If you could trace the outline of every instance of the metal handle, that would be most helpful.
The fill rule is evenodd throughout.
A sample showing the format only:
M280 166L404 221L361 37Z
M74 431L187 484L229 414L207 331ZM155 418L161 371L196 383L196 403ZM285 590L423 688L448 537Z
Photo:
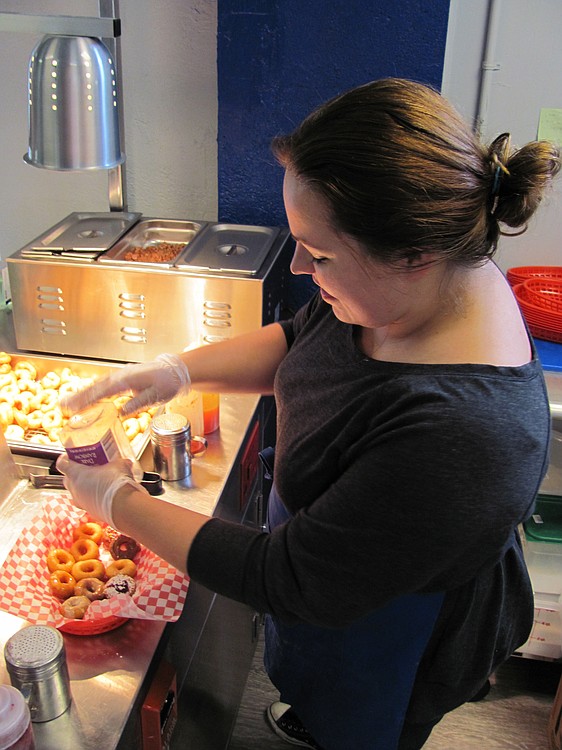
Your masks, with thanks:
M46 488L59 489L65 489L63 480L64 480L63 475L35 474L31 473L30 472L29 479L34 488L42 489Z

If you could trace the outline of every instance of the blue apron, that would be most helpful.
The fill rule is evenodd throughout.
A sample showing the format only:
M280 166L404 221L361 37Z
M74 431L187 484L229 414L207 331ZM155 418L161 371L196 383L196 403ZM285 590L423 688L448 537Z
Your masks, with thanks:
M396 750L418 665L431 635L444 598L444 593L404 595L348 626L340 629L324 628L307 624L287 625L278 619L268 615L265 623L265 666L270 679L280 692L280 700L292 705L301 721L323 750ZM270 494L268 508L268 525L270 530L292 518L273 486Z

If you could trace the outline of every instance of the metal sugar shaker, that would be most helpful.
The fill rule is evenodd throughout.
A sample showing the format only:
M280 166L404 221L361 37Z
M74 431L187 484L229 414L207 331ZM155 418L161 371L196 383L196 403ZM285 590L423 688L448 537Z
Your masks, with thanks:
M49 626L36 625L26 627L15 633L6 643L4 650L5 661L12 685L22 693L28 704L32 722L36 723L49 721L63 714L68 708L71 701L70 684L63 638L58 630Z
M151 424L151 438L155 471L159 473L163 480L172 481L184 479L191 474L191 458L190 449L191 433L190 424L185 416L175 413L166 413L155 417Z

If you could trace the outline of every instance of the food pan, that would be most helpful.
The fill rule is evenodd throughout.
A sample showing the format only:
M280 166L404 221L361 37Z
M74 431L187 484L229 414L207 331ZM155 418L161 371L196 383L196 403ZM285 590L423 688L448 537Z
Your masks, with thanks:
M199 234L206 224L202 222L148 218L140 221L110 249L99 257L99 262L117 264L134 264L162 268L172 267L179 256L192 241L195 236Z
M50 381L56 385L56 377L52 378L53 374L64 379L70 375L82 379L98 379L107 375L122 365L118 363L109 363L69 358L1 352L3 359L11 358L10 364L0 363L0 418L4 417L6 412L5 405L9 403L14 393L13 389L5 391L8 369L14 370L19 365L25 367L29 365L35 368L37 374L35 380L39 381L47 376L46 385L50 385ZM24 431L24 439L10 437L9 430L3 422L2 427L9 447L14 452L20 454L57 458L64 450L61 444L44 440L48 432L42 427L27 427ZM131 438L131 444L136 458L140 459L150 440L150 431L148 427ZM52 389L58 392L61 386Z

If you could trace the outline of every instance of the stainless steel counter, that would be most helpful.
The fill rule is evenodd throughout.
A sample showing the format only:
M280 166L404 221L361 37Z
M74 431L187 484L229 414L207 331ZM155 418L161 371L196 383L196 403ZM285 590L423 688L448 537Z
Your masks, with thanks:
M132 710L137 710L140 691L148 675L156 653L161 649L166 623L131 620L115 631L91 637L64 635L73 698L70 709L60 717L44 724L33 724L37 750L112 750L118 746ZM181 482L163 482L165 490L161 498L210 516L215 514L260 401L258 396L226 395L221 398L221 425L219 431L208 436L208 448L205 454L194 459L191 478ZM20 532L36 513L47 495L52 496L53 490L43 491L35 489L24 479L13 476L13 490L0 506L0 564L4 560ZM27 623L4 612L0 612L0 646L2 650L9 637ZM16 351L10 332L9 313L3 310L0 314L0 350ZM141 460L146 471L152 468L151 453L148 449ZM0 681L9 684L9 678L2 658L0 664ZM182 621L189 620L190 597L188 593Z

